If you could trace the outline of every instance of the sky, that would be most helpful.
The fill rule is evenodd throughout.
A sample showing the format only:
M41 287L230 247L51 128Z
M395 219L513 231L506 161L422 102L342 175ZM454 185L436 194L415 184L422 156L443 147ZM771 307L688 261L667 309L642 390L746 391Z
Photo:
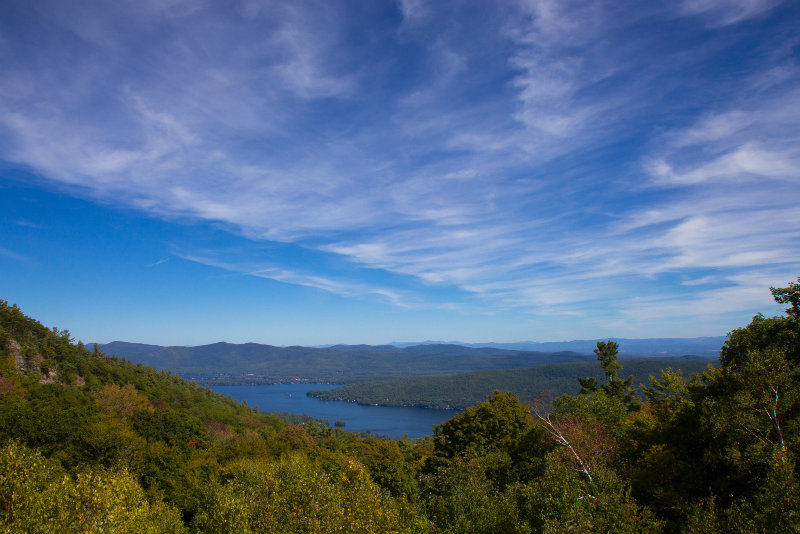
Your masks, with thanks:
M800 3L780 0L596 1L565 0L469 1L424 0L304 1L185 0L83 1L5 0L0 12L0 297L49 326L58 326L85 342L121 340L166 345L197 345L220 341L299 345L436 340L473 342L556 341L578 339L718 336L747 323L755 313L779 314L768 287L785 287L800 275Z

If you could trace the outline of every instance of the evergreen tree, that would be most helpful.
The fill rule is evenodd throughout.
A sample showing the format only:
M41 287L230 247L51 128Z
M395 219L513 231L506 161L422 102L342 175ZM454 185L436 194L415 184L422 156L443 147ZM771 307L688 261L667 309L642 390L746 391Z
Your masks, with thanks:
M636 407L636 395L632 388L633 374L624 379L618 378L618 371L622 370L622 366L618 361L618 344L610 340L605 342L597 342L597 347L594 351L600 363L605 375L605 382L604 386L598 386L596 378L591 377L578 379L581 386L580 394L587 394L602 390L610 397L621 401L631 410Z

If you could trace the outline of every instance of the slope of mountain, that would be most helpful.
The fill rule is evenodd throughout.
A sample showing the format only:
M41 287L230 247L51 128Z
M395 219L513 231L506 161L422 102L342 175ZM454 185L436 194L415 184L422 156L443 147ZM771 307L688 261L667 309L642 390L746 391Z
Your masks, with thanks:
M462 409L484 400L496 390L514 393L524 402L543 395L553 398L566 393L575 394L580 389L577 379L591 376L602 382L602 371L596 362L569 362L567 363L544 364L524 369L509 369L481 371L447 376L412 376L373 381L359 382L328 390L311 390L309 395L325 400L339 400L371 405L402 406L412 406L429 408ZM697 357L625 360L621 376L634 375L634 385L647 384L649 376L659 376L662 369L680 369L685 376L708 368L709 360Z
M311 380L345 382L368 376L445 375L481 370L522 368L548 363L594 360L594 356L565 351L556 352L519 351L494 348L473 348L456 345L424 345L401 348L386 346L340 346L328 348L316 348L295 346L281 347L251 343L241 344L219 343L193 347L166 347L120 342L98 345L105 352L156 368L193 376L206 375L232 377L251 375L259 379L280 381L299 378Z
M235 456L242 444L249 445L258 436L265 451L271 438L276 446L282 447L278 433L290 427L285 419L255 410L174 375L92 351L72 340L68 331L50 330L0 299L0 500L5 504L0 511L0 523L7 532L185 532L184 522L190 519L224 458ZM148 346L137 346L132 349L149 350Z

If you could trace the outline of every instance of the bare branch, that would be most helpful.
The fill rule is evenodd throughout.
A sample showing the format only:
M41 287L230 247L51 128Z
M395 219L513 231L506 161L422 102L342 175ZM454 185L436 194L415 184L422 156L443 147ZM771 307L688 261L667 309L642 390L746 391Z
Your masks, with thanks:
M588 465L577 452L563 433L552 421L549 413L545 415L536 405L532 411L539 421L543 423L545 430L556 443L566 447L574 457L580 467L579 471L583 473L587 478L589 482L593 482L590 469Z

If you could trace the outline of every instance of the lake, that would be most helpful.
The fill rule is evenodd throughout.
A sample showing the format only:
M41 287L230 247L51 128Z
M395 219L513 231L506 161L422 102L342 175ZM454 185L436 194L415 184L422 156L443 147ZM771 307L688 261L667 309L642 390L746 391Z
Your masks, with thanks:
M413 438L431 435L433 425L446 421L459 412L452 410L441 410L407 407L366 406L342 401L325 401L305 395L311 389L331 389L338 386L327 384L297 384L217 386L209 386L216 392L227 395L240 402L246 401L247 405L268 412L284 412L308 415L316 419L327 419L332 426L337 419L346 422L345 430L356 431L368 431L393 437L407 436Z

